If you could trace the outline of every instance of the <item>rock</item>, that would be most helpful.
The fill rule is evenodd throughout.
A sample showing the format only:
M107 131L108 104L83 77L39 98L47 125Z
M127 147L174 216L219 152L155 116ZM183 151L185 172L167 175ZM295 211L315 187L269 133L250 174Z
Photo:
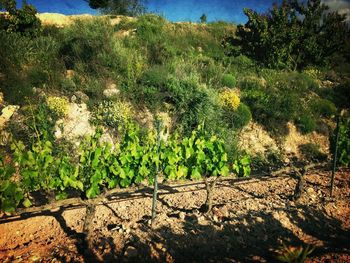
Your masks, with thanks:
M90 123L90 113L87 108L87 105L83 103L84 104L69 103L69 107L67 115L63 118L57 121L55 127L55 131L54 133L57 140L63 138L71 142L76 145L79 145L82 138L86 136L90 136L95 133L95 129Z
M183 212L180 212L178 216L179 216L179 219L184 220L186 216L187 215Z
M5 124L9 121L12 116L19 108L19 106L15 105L10 105L2 109L2 114L0 116L0 130L2 130L5 126Z
M81 102L86 103L89 101L89 97L84 93L82 91L78 91L73 94L76 96L76 97L78 101L78 102L83 103Z
M126 250L124 256L125 254L125 257L133 258L138 256L137 255L138 253L136 248L132 246L129 246Z
M0 128L0 145L3 146L9 145L9 142L10 144L12 138L12 134L8 132L5 130L1 130L1 126Z
M41 260L40 256L36 255L32 255L29 259L30 262L40 262Z
M107 98L114 98L118 96L120 92L120 90L118 89L116 84L112 84L110 85L103 91L103 95Z
M106 143L112 145L112 149L116 148L114 146L114 141L111 135L106 131L105 131L102 135L99 141L101 142L99 143Z
M78 102L77 101L77 98L74 94L71 98L71 102L74 103Z
M223 206L219 207L213 207L212 211L214 215L215 215L220 219L225 217L229 217L229 212L226 206Z
M264 221L263 218L258 216L257 218L256 216L256 222L261 223L265 222Z
M67 70L66 73L65 77L68 79L72 79L74 77L75 73L75 71L73 70Z
M316 194L315 190L311 187L310 187L305 191L310 195L315 195Z

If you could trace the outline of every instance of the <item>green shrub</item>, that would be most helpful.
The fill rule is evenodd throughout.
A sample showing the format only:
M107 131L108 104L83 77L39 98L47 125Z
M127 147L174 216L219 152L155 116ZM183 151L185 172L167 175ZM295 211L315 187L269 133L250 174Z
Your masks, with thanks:
M145 14L147 15L140 16L137 20L136 24L137 38L142 41L140 42L143 44L152 44L156 42L162 37L164 32L164 28L166 24L166 20L163 17L152 14Z
M167 67L158 65L155 65L146 71L142 74L140 82L144 85L147 86L151 86L159 88L161 88L165 86L168 80L169 76L169 71Z
M101 73L107 74L111 69L115 69L118 65L117 63L118 59L117 55L114 49L113 50L114 40L113 35L114 31L108 20L100 18L96 18L91 20L76 20L74 24L64 29L63 40L62 46L59 51L59 54L63 59L66 69L72 69L81 71L84 74L101 75Z
M235 72L244 73L246 74L248 72L255 72L256 65L254 61L251 59L244 55L238 55L240 56L232 57L229 60L230 65L231 63L231 67L234 71Z
M6 0L3 7L4 7L8 13L7 15L3 14L0 14L0 29L10 33L17 32L26 35L34 37L40 32L41 28L41 21L36 16L37 11L33 5L30 5L25 2L24 1L21 9L16 9L16 0Z
M252 119L252 114L248 106L243 103L241 103L237 109L233 114L233 127L237 129L240 129L247 125Z
M245 90L252 90L253 92L257 90L263 89L264 88L264 84L263 80L253 76L249 77L246 77L239 81L238 85L240 89Z
M317 162L324 161L327 159L327 155L321 152L320 149L319 145L317 145L312 143L308 143L299 146L299 149L304 156L308 161L312 161Z
M312 101L310 106L315 115L321 117L330 117L336 114L337 109L335 105L330 101L326 99L317 99L313 101Z
M304 73L292 72L281 72L283 73L277 72L279 73L273 74L271 78L270 76L269 85L278 89L284 90L295 91L299 93L305 93L311 91L315 91L317 90L319 86L315 79Z
M200 73L201 77L201 81L214 88L222 88L221 81L221 77L224 71L224 68L221 63L209 57L205 56L198 56L194 58L194 62L198 72Z
M114 128L124 128L127 123L131 120L133 111L130 104L120 100L114 101L107 101L105 100L98 104L94 111L94 117L98 124L102 124Z
M301 115L300 116L296 121L296 124L297 128L302 132L300 133L306 134L311 132L315 130L317 126L314 116L310 115L312 114L305 113Z
M235 76L234 76L231 74L225 74L224 76L223 74L222 80L222 84L224 87L233 88L236 86L236 80Z
M172 104L175 110L174 114L178 115L178 127L182 132L187 133L203 122L210 123L210 126L215 127L219 118L218 113L220 113L220 109L218 101L217 94L204 85L200 84L196 78L179 79L172 77L164 88L164 95L163 97L166 102Z

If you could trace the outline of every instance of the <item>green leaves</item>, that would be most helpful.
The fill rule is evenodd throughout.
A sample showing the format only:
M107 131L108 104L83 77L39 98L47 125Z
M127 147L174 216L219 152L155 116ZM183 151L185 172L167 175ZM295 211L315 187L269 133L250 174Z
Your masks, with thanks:
M251 161L250 156L246 154L241 158L240 159L236 159L233 163L233 170L235 174L239 177L249 177L251 172L251 166L250 168Z
M134 184L139 184L145 180L152 181L154 173L158 170L163 171L165 178L170 180L189 179L199 179L204 176L226 176L230 173L227 163L227 155L225 151L223 141L214 136L210 136L200 127L191 133L191 136L179 140L177 134L169 139L166 145L163 141L158 149L154 133L142 134L135 125L130 125L121 139L121 143L113 146L105 144L100 142L101 133L100 129L93 137L88 138L79 145L78 154L74 160L69 155L53 152L53 144L49 141L38 141L32 145L31 149L27 151L22 142L13 143L14 159L19 165L19 169L22 179L18 184L10 180L15 170L10 166L0 165L1 178L0 190L1 209L5 211L13 211L20 203L26 207L33 205L28 197L30 192L42 189L46 191L53 190L57 192L56 198L64 198L68 196L67 191L70 187L85 193L87 198L93 198L99 195L103 188L128 187Z
M268 67L280 69L287 68L291 69L302 68L309 65L322 65L327 57L329 58L337 52L341 55L348 32L348 28L346 24L346 17L335 12L325 12L327 8L321 1L293 1L283 1L281 5L274 5L267 14L261 14L249 9L244 9L244 13L248 17L248 21L244 26L240 25L237 30L236 37L227 38L227 41L233 49L228 51L234 55L239 55L244 54L255 59L261 63Z

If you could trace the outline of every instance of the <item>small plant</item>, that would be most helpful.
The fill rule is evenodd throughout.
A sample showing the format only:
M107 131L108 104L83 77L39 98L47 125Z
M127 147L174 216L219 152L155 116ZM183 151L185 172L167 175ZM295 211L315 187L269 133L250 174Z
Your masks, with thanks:
M69 110L69 100L63 97L58 97L50 96L46 98L46 102L49 109L56 115L61 117L67 115L67 114Z
M232 167L235 174L239 177L249 177L251 172L251 159L249 155L247 154L246 154L241 157L237 159L234 160L233 165Z
M10 212L14 212L16 208L24 198L23 192L22 190L13 179L12 177L15 172L15 168L10 164L6 164L4 158L0 155L0 211Z
M338 151L338 161L340 165L345 166L350 166L350 118L346 118L342 120L341 119L339 126L339 132ZM331 138L331 149L332 153L334 152L335 140L336 134L333 134Z
M236 86L236 79L234 75L230 74L224 74L222 78L222 84L224 87L233 88Z
M293 263L304 263L307 258L314 250L314 247L310 247L308 244L305 248L303 247L298 247L286 246L284 243L283 246L278 252L278 254L277 259L282 262Z
M242 104L241 102L236 111L234 111L231 118L232 118L232 127L235 129L241 129L249 123L252 119L252 114L249 107L243 103Z
M114 101L109 101L105 100L97 105L97 107L94 112L95 118L99 123L112 127L116 128L124 126L127 122L131 120L133 111L131 105L128 103L120 100Z
M336 113L337 109L333 102L330 101L326 99L318 99L312 102L311 103L311 108L314 113L320 117L329 117L327 118L334 116Z
M300 116L296 121L296 124L298 128L303 134L307 134L315 130L317 126L314 116L313 116L310 114L305 113L301 115Z
M237 93L237 91L230 89L225 89L224 91L220 93L220 101L222 106L232 111L233 111L237 110L240 104L240 99Z

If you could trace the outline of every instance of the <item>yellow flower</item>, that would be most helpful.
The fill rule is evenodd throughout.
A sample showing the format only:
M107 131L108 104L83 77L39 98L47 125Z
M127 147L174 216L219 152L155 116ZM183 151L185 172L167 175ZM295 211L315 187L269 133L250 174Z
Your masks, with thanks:
M69 108L69 103L67 99L62 97L58 97L51 96L47 97L46 102L50 110L51 110L57 114L58 115L62 116L67 115Z
M230 109L231 110L237 110L240 104L240 99L237 93L237 91L230 89L225 89L225 90L221 92L219 96L220 100L222 106Z

